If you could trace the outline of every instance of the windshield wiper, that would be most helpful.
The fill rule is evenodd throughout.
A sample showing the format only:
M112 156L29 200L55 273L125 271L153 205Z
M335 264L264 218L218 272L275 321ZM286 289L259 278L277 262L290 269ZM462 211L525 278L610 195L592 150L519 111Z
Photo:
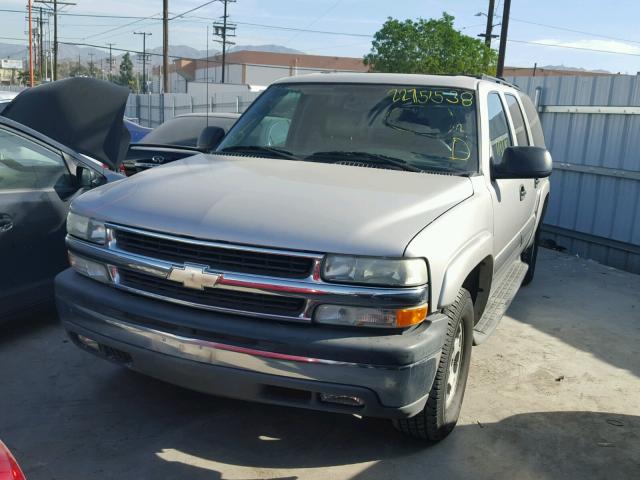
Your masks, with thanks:
M328 151L324 152L316 152L304 159L307 161L312 161L325 162L330 161L335 162L344 161L345 159L364 162L391 165L406 171L417 172L422 172L423 170L403 160L397 158L375 153L356 151Z
M212 152L213 153L237 153L260 154L264 154L273 155L279 158L294 160L301 160L290 152L275 147L251 145L247 146L237 145L224 148L224 149Z

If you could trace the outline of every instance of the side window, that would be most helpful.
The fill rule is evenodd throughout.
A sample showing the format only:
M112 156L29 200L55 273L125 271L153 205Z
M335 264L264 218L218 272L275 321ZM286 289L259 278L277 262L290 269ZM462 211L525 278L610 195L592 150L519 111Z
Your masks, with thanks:
M510 94L505 94L506 101L511 117L514 126L516 139L519 146L526 146L530 145L525 125L525 121L516 97Z
M488 99L489 133L490 139L492 159L494 163L500 163L504 151L507 147L512 146L512 141L508 126L507 119L500 97L497 93L489 93Z
M538 114L534 105L529 96L521 92L519 95L525 110L525 114L528 120L532 136L532 144L539 147L545 147L545 142L543 132Z
M61 156L21 136L0 128L0 190L27 189L37 189L48 188L62 184L67 185L70 181L70 174Z

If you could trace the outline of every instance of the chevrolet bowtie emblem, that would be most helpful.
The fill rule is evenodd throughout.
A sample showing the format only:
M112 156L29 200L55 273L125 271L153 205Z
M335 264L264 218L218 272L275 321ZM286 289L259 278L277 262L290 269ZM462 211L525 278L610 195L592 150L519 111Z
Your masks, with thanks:
M206 272L206 267L191 265L186 265L183 267L172 267L167 279L173 281L182 283L184 287L193 289L204 290L205 287L212 288L214 287L222 275L220 274Z

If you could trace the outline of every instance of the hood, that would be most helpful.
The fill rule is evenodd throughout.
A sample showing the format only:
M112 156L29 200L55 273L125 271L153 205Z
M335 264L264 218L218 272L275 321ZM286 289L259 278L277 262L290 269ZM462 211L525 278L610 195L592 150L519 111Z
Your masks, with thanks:
M473 194L470 178L309 162L202 154L146 171L122 181L106 185L82 195L71 206L75 212L122 225L195 238L286 249L368 255L401 256L410 240L423 228L446 211Z
M125 155L129 144L130 136L123 122L124 111L129 93L128 89L108 82L90 78L70 78L24 90L3 109L2 115L33 129L70 148L104 163L115 171Z

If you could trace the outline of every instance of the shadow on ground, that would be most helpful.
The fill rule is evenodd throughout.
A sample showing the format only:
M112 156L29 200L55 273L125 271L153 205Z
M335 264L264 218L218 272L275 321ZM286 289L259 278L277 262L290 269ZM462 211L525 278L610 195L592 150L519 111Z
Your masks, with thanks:
M577 349L587 352L612 365L626 370L640 378L640 294L640 276L607 267L594 262L568 255L541 249L534 281L531 285L520 290L506 315L550 335Z
M640 471L640 417L606 413L576 412L530 413L512 416L496 423L461 425L441 444L429 447L400 435L387 421L263 405L212 397L185 390L126 371L116 370L84 392L92 401L69 402L52 409L32 411L29 448L19 450L29 479L62 478L67 480L124 478L151 479L296 478L300 475L314 478L403 479L452 478L637 478ZM339 467L375 461L346 475Z

